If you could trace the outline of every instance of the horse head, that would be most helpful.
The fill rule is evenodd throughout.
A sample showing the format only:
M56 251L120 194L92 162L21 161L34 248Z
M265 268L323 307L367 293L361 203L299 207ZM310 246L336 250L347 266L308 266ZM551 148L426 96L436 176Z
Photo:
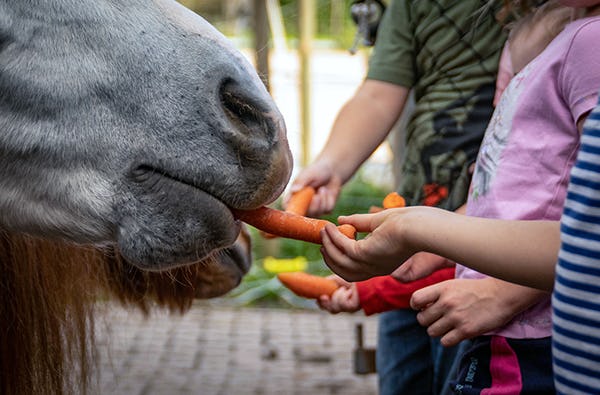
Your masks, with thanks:
M219 283L219 292L204 291L207 296L222 293L235 286L247 268L248 258L233 244L240 233L240 225L232 215L229 208L248 209L272 202L282 191L291 173L291 160L283 119L251 65L206 21L172 0L145 1L69 0L20 1L2 0L0 6L0 214L1 230L101 247L113 246L125 260L142 269L154 271L207 260L219 262L205 267L231 282Z

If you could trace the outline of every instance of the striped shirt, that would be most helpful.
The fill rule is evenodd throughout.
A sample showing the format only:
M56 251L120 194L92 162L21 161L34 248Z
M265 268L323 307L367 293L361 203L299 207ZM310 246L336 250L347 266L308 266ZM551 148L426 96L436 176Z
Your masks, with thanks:
M556 389L559 394L600 394L600 101L585 123L580 148L575 166L573 167L564 210L561 221L561 247L557 264L555 285L552 302L553 308L553 361Z

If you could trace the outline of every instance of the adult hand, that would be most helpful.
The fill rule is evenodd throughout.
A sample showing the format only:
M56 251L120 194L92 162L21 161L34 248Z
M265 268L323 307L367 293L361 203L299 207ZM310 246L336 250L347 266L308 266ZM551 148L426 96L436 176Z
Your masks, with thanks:
M307 186L311 186L315 188L316 192L307 211L307 216L317 217L331 212L334 208L342 187L342 178L336 173L334 165L325 160L318 160L301 171L292 184L290 188L290 193L284 197L283 205L286 206L289 199L289 195Z
M445 346L451 346L457 344L462 340L481 335L507 324L513 317L547 296L548 293L499 280L491 277L480 279L460 279L450 280L427 287L415 292L411 299L411 308L422 311L417 314L417 319L421 325L426 326L428 334L433 337L441 337L441 343Z

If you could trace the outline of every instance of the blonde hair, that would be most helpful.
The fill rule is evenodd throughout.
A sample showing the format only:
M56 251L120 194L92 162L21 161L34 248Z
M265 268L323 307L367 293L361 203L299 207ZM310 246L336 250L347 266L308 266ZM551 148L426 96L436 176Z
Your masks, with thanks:
M508 24L507 27L509 30L509 40L515 35L521 32L525 27L534 25L546 18L551 18L543 25L546 30L546 36L547 44L562 31L566 24L574 19L573 10L560 4L559 0L550 0L536 7L531 7L517 20ZM554 12L561 10L563 12Z

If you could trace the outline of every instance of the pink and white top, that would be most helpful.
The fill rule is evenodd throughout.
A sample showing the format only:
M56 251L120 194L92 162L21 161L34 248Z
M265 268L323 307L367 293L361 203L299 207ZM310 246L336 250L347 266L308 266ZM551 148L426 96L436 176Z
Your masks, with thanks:
M518 220L560 220L571 168L577 155L580 137L576 122L594 108L600 85L600 17L591 17L572 22L547 46L545 50L513 78L504 92L489 124L478 157L467 204L467 215L479 217ZM510 338L537 338L551 336L551 320L550 295L548 298L515 317L509 324L493 333ZM459 265L456 271L456 278L484 278L483 274Z

